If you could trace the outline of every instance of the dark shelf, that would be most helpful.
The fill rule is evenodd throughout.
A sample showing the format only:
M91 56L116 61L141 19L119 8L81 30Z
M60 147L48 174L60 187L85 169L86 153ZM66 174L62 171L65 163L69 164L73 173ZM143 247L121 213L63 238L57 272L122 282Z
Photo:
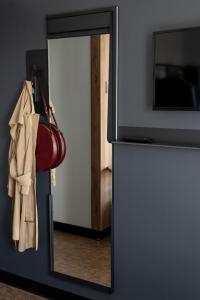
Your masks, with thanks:
M118 132L118 142L122 143L135 144L141 144L151 146L159 145L160 146L184 147L195 148L200 148L200 130L178 129L157 128L145 127L119 127ZM145 137L153 140L153 143L145 143L133 142L135 141L130 139L133 137L140 138Z

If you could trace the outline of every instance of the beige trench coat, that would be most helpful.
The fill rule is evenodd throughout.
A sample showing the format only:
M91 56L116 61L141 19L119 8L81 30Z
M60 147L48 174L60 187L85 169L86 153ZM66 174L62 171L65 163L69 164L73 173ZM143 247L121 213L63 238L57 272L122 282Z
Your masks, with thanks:
M37 133L39 118L39 114L35 113L32 94L32 85L30 81L25 81L23 89L12 116L9 123L11 139L9 153L9 166L8 189L8 194L13 200L13 222L12 239L15 241L18 251L22 252L29 248L38 249L38 221L36 197L36 170L35 153Z

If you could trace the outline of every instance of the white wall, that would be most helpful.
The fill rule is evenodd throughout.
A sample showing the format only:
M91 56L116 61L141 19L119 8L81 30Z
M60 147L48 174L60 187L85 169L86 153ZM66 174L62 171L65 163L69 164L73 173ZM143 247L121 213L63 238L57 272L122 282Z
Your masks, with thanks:
M64 163L57 168L57 177L56 175L57 184L55 188L52 188L54 213L54 220L60 222L91 228L91 96L90 91L91 87L90 68L91 63L90 46L90 37L74 37L72 38L56 39L48 41L49 58L49 74L50 96L53 101L56 111L56 117L67 141L67 154Z

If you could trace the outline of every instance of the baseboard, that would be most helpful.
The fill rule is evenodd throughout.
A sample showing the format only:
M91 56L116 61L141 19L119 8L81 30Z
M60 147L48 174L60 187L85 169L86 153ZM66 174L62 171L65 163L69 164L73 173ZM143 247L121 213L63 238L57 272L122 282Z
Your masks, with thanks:
M0 271L0 282L19 288L26 291L46 298L50 300L63 300L67 299L74 300L88 300L88 299L68 292L40 283L36 282L32 280L15 275L4 271Z
M56 230L70 233L95 239L102 239L109 234L110 234L111 230L110 227L103 230L104 231L93 230L95 229L86 228L74 225L67 224L59 222L54 221L54 230Z

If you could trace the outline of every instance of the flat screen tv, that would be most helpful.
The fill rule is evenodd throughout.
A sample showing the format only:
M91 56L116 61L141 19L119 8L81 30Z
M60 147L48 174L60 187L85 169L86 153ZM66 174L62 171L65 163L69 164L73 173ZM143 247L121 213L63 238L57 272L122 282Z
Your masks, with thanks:
M186 29L155 32L154 35L154 99L153 110L193 110L195 111L200 110L200 27Z

